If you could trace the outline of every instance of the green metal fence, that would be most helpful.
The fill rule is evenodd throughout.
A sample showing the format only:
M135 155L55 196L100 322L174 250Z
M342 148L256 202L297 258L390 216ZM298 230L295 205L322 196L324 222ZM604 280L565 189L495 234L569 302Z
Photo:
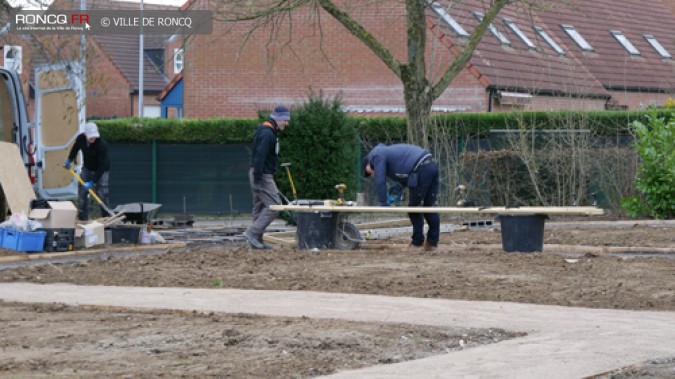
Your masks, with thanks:
M143 202L162 203L161 213L213 214L214 215L251 212L251 194L247 176L250 160L249 144L135 144L109 143L112 168L110 174L110 204L114 206L121 204Z

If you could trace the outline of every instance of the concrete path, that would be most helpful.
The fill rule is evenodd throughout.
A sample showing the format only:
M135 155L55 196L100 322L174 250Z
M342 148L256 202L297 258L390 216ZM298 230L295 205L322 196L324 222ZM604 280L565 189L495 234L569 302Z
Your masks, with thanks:
M483 302L292 291L256 291L252 290L79 286L64 284L43 285L24 283L0 283L0 299L8 301L97 305L137 308L152 308L257 314L275 316L326 318L374 322L389 322L458 327L495 328L527 332L529 336L499 343L402 363L376 366L358 370L341 372L331 377L340 378L581 378L652 359L675 356L675 312L624 311L536 305L500 302Z

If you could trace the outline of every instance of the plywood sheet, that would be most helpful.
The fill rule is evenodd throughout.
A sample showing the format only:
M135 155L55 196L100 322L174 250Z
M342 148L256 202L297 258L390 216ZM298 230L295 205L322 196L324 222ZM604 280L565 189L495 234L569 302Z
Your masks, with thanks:
M75 93L71 90L66 90L43 95L41 105L41 133L42 143L46 146L51 147L65 145L68 140L78 132L78 110Z
M69 150L53 150L45 153L45 158L44 169L42 173L42 188L47 189L57 189L65 187L73 181L73 176L63 165L69 154Z
M10 211L14 214L18 213L22 211L28 214L30 210L30 204L31 200L35 199L35 194L33 189L26 169L22 160L18 146L14 144L6 142L0 142L0 184L4 193ZM4 219L4 215L0 215L0 219Z
M40 74L38 84L40 89L46 90L47 89L55 89L60 88L67 87L69 83L65 71L61 70L52 70Z

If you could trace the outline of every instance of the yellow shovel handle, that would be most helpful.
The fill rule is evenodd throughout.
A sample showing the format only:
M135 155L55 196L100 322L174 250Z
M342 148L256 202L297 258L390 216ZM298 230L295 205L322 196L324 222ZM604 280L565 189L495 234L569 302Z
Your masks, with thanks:
M90 195L94 198L96 202L108 212L111 216L115 215L103 202L97 195L93 189L89 187L88 191ZM83 187L85 184L81 177L71 168L69 170L71 173L78 181Z

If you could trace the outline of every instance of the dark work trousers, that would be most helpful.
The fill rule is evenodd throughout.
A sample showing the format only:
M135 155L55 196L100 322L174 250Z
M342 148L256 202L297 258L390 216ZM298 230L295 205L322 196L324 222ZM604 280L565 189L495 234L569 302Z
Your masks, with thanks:
M418 185L414 188L409 188L409 206L435 206L439 187L439 170L436 162L431 162L419 168L418 173ZM426 239L429 244L436 246L439 240L440 228L440 213L409 213L408 215L413 227L412 244L418 246L424 245L424 219L429 226Z
M280 213L272 210L268 207L274 204L278 205L282 203L272 174L263 174L261 184L257 187L254 185L253 168L249 169L249 180L251 185L253 202L252 217L252 224L248 227L248 232L257 238L262 242L262 236L266 229L278 215Z
M109 171L105 171L92 188L103 203L108 207L109 179ZM78 219L82 221L88 221L88 193L81 184L78 187ZM84 183L93 180L94 175L94 171L89 170L82 166L81 172L80 176ZM105 217L109 216L103 207L101 207L101 216Z

